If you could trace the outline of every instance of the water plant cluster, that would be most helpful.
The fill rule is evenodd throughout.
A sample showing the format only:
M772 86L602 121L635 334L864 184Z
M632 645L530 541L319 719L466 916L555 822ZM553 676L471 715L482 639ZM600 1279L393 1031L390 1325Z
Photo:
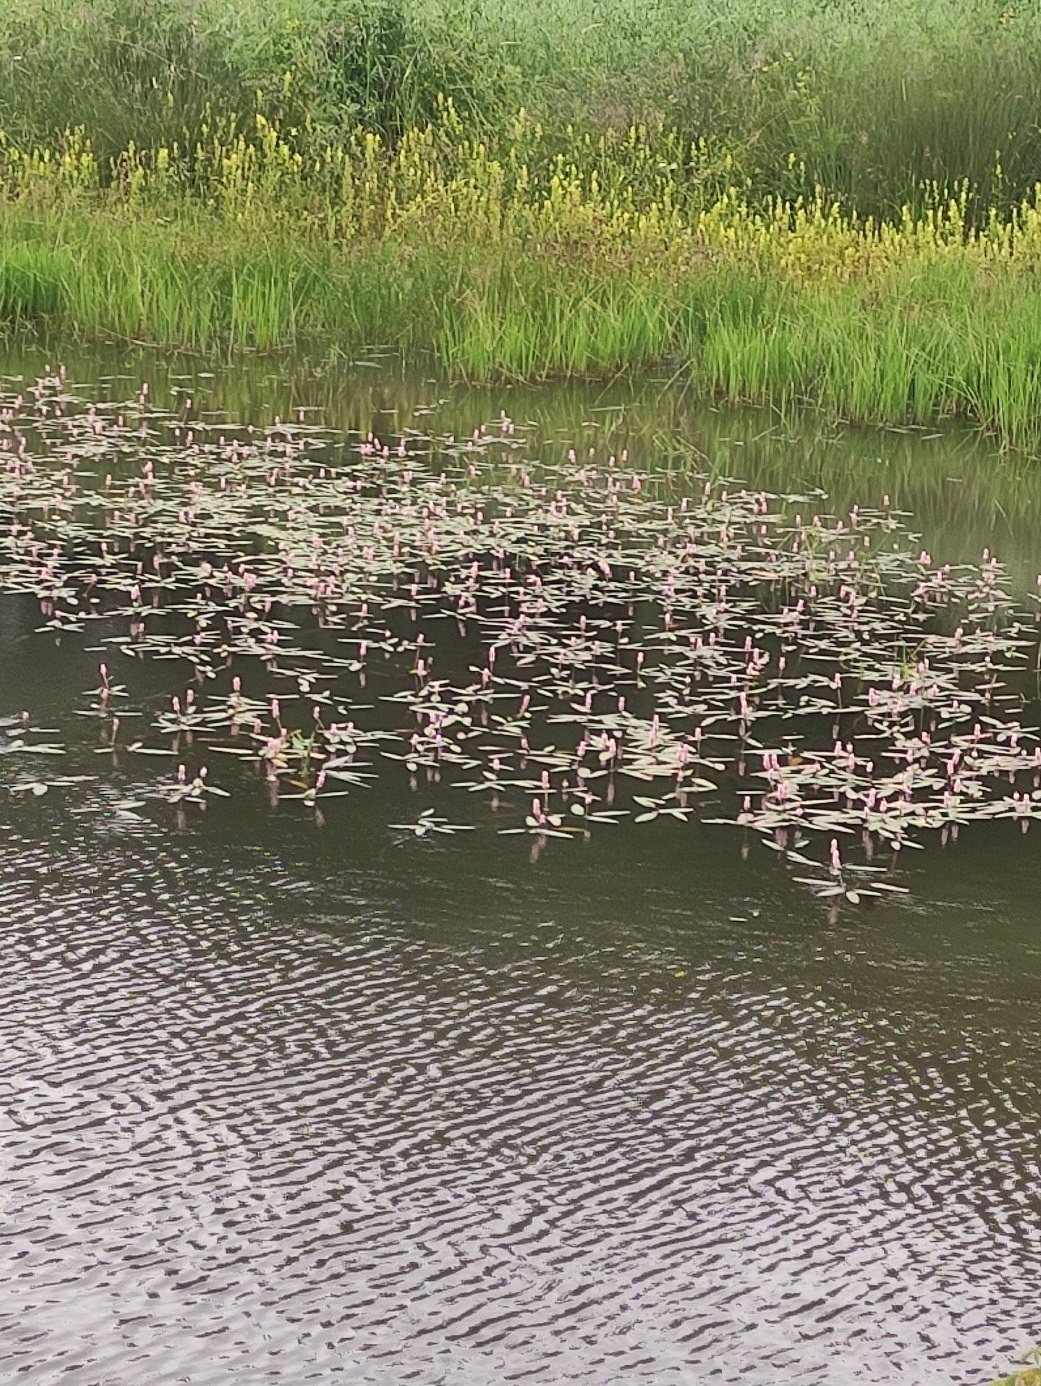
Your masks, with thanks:
M240 430L156 408L146 387L123 405L87 404L58 375L4 396L0 408L0 583L6 598L38 607L35 639L90 650L99 670L78 711L98 731L90 773L97 802L126 817L162 800L181 815L229 796L259 796L274 809L326 818L338 798L357 796L390 778L412 791L415 813L393 815L394 830L429 839L476 829L526 837L536 854L551 842L575 844L627 822L649 831L734 826L744 846L762 839L816 895L857 903L898 889L883 870L901 850L997 818L1028 828L1041 814L1041 740L1029 714L1037 699L1037 612L1014 601L995 557L952 568L924 552L890 505L829 516L821 496L781 496L592 450L547 458L506 413L465 439L430 435L421 420L396 438L340 438L302 420ZM1 747L11 791L36 797L80 784L74 774L49 780L37 770L69 741L13 711Z

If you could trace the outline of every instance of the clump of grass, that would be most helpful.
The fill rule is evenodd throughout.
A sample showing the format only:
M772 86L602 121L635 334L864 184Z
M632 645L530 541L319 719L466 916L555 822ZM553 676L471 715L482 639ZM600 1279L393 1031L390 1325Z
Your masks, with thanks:
M66 330L162 343L269 349L319 337L350 349L366 341L393 341L405 352L434 352L446 368L474 378L602 375L668 361L713 395L782 407L812 402L848 419L922 422L950 414L975 419L1015 445L1033 446L1041 436L1041 291L1034 272L1041 250L1041 200L981 212L967 183L951 197L936 186L892 218L865 217L820 189L810 198L759 198L705 142L686 143L667 126L569 133L567 148L522 110L494 145L475 135L451 102L441 99L434 119L388 140L362 128L337 138L283 129L257 110L249 121L213 117L200 125L197 142L125 147L107 159L82 129L38 147L0 140L0 311L6 319L47 320Z
M1041 1386L1041 1365L1032 1366L1027 1365L1007 1377L993 1383L992 1386ZM1023 1361L1029 1363L1041 1364L1041 1347L1035 1347L1025 1354Z

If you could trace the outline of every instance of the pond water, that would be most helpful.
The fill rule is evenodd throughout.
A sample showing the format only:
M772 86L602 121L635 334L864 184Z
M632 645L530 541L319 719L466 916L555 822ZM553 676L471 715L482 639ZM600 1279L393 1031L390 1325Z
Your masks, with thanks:
M670 381L472 390L400 373L392 363L216 365L137 352L22 347L0 360L10 448L0 516L15 527L0 562L0 873L4 962L0 975L0 1124L5 1236L0 1244L0 1377L44 1386L339 1382L408 1383L711 1381L984 1383L1041 1336L1041 874L1033 807L997 815L1005 769L1027 805L1036 748L1036 641L1026 649L1041 548L1041 468L965 431L869 431L706 408ZM591 496L614 452L626 505L732 507L737 484L796 496L795 508L849 514L942 564L977 564L985 547L1008 565L998 614L1022 639L933 689L928 727L913 700L880 729L844 689L909 630L891 597L917 560L880 556L842 658L837 710L818 709L783 734L780 777L806 797L804 829L740 804L773 724L718 710L709 667L700 791L670 737L667 628L622 586L596 599L626 633L591 657L573 586L552 586L571 531L547 538L531 662L518 635L489 666L485 639L501 589L451 564L493 541L467 485L523 513L523 490L574 448ZM326 490L383 461L367 435L394 441L387 472L460 469L450 501L385 515L386 546L429 541L423 571L474 606L428 607L411 570L393 589L353 555L321 573L317 617L305 631L299 598L251 607L272 577L266 522L290 527L279 580L290 585L307 569L313 507L355 547L371 541L369 490ZM925 765L903 828L880 827L867 857L838 808L818 809L800 768L830 747L833 717L841 740L865 734L877 760L924 730L966 766L973 720L990 759L955 812L948 777ZM595 770L566 787L560 709L573 706ZM219 435L238 440L218 513L200 489L203 464L222 467ZM963 648L937 620L931 657L940 682ZM589 669L598 695L629 697L631 707L581 719ZM780 517L748 584L791 548ZM1015 659L1006 695L960 705ZM235 477L248 473L271 501L238 505ZM610 736L626 743L633 780L626 788ZM849 785L872 794L857 745ZM268 450L252 465L250 423ZM618 570L624 534L603 545ZM299 431L264 434L276 416Z

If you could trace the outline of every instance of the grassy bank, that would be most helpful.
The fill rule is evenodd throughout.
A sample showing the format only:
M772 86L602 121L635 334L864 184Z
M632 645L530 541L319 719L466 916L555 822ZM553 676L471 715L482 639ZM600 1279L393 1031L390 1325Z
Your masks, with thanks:
M8 146L1 160L0 310L6 319L48 320L68 330L172 343L269 347L324 337L348 350L376 340L434 352L446 367L474 377L610 372L672 361L708 392L783 406L814 402L851 419L923 421L953 412L977 419L1016 444L1033 443L1041 416L1041 291L1036 282L1041 215L1033 202L973 230L957 199L893 223L865 221L826 200L761 207L717 186L719 171L704 151L680 151L674 134L644 131L575 140L571 162L561 159L530 120L521 120L496 154L471 139L451 111L389 148L368 135L329 145L309 162L263 120L249 136L215 134L186 161L176 148L127 153L106 169L83 137L32 155Z
M1041 212L1031 180L1041 181L1032 73L1041 74L1041 11L1012 15L952 0L915 11L869 3L854 16L796 0L779 16L758 3L734 4L724 16L664 3L639 16L617 0L583 26L555 0L530 7L279 0L263 12L202 1L142 9L132 0L108 0L72 15L0 0L7 22L0 60L18 80L0 81L0 316L88 334L201 346L268 348L321 338L349 352L372 341L435 354L445 368L475 377L609 373L667 362L708 392L787 408L811 402L852 420L924 422L954 413L980 422L1014 445L1035 446L1041 433ZM970 74L958 89L961 125L950 125L946 93L960 71ZM973 43L1009 64L990 80ZM859 84L858 121L835 114Z

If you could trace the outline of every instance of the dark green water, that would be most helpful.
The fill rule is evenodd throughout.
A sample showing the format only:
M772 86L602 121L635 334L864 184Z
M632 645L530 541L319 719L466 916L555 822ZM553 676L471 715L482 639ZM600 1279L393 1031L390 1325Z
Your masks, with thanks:
M576 846L489 835L405 841L383 824L425 806L424 792L382 783L316 823L305 816L230 800L205 814L136 820L77 812L74 797L0 791L4 968L0 972L0 1079L5 1236L0 1246L0 1374L31 1383L438 1383L776 1380L783 1383L985 1381L1041 1335L1041 1030L1041 870L1034 840L993 823L903 857L906 899L834 911L796 886L769 852L730 829L622 826ZM500 412L535 421L546 453L611 444L807 496L835 509L891 498L943 560L997 551L1026 590L1041 566L1041 468L1033 460L1001 457L970 433L859 432L708 410L664 382L470 391L370 367L325 371L261 361L244 370L63 350L69 376L89 396L132 396L142 378L195 416L261 424L314 407L329 426L387 435L420 418L461 437ZM97 653L25 634L39 621L30 601L0 597L0 710L68 728L97 667ZM79 766L110 773L87 720L68 736ZM1 364L5 374L36 374L45 359L26 351ZM139 676L155 691L166 677L160 665Z

